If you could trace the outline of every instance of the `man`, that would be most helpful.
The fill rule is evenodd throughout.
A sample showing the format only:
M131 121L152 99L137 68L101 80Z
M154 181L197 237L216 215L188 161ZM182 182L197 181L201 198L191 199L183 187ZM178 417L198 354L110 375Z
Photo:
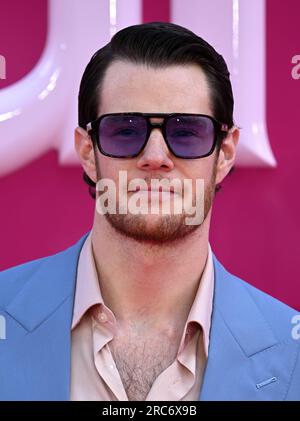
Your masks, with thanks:
M208 239L213 200L216 188L234 166L239 131L233 122L233 96L227 67L222 57L206 42L185 28L170 23L150 23L126 28L117 33L107 45L94 54L83 75L79 95L79 126L75 131L75 147L91 191L96 197L93 229L76 244L63 252L7 270L0 275L0 295L1 313L6 319L6 339L0 342L0 399L45 400L300 400L299 342L292 338L292 321L295 311L227 272L212 253ZM153 180L170 182L169 191L165 186L152 184ZM149 204L159 206L160 212L145 211ZM172 204L166 213L161 212L164 204ZM185 193L191 202L181 200ZM175 211L181 202L181 212Z

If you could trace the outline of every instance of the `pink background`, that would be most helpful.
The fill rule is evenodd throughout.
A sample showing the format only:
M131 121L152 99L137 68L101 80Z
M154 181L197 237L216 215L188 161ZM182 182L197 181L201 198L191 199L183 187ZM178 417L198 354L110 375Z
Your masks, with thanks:
M300 82L291 78L291 57L300 53L299 31L300 5L299 0L267 0L267 122L270 141L279 166L275 169L237 169L225 182L215 201L211 232L211 244L216 255L229 270L256 286L295 308L300 310L300 296L298 285L300 276L299 255L299 225L300 205L298 180L300 151L299 122L300 110ZM36 258L54 253L70 245L91 227L94 203L81 179L81 167L58 167L56 152L53 150L14 173L0 179L0 195L1 199L0 216L0 270ZM22 78L36 63L43 49L47 28L46 0L11 0L1 4L0 25L0 53L6 57L7 67L7 80L0 80L0 89ZM168 0L143 0L143 21L169 20L170 5Z

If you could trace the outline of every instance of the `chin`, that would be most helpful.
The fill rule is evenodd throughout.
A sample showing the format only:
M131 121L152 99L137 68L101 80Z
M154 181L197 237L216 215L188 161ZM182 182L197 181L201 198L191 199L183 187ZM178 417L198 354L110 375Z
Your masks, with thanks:
M185 225L185 215L154 215L150 214L146 215L136 215L128 214L124 215L118 214L106 214L105 216L111 227L121 235L141 243L156 244L162 244L171 243L183 239L198 229L202 225Z

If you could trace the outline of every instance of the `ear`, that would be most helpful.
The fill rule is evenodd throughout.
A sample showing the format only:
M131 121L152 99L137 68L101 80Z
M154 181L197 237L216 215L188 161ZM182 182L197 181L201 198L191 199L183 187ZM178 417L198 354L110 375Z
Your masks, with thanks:
M95 156L92 139L91 139L86 130L80 127L76 127L74 134L74 143L76 151L82 166L87 175L96 183L97 181L97 174L96 169Z
M240 130L236 127L232 127L229 131L225 139L223 140L219 154L217 163L216 184L221 183L235 163L236 154L236 150L239 138Z

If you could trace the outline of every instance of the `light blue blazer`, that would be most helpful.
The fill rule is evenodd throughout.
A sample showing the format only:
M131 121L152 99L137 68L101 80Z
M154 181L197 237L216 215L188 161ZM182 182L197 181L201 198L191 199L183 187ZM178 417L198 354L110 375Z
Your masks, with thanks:
M86 235L73 246L55 255L30 262L7 270L0 273L0 318L2 335L0 341L0 400L70 400L71 327L78 257ZM296 311L227 272L213 255L215 274L215 287L208 361L199 400L300 400L300 375L299 340L293 339L291 332L293 327L291 320Z

